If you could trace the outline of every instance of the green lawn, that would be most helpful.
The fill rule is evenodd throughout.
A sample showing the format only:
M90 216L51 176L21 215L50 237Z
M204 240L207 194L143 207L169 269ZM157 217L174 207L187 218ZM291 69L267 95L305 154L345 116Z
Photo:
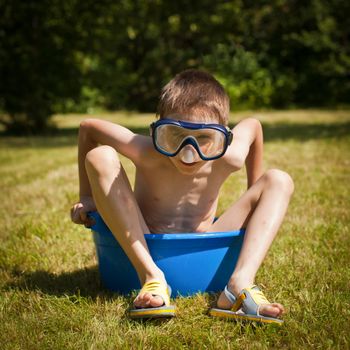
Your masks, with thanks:
M199 294L193 297L175 299L179 316L169 321L134 322L126 314L133 297L123 297L109 292L100 285L93 241L89 231L70 222L69 207L77 200L78 186L76 155L77 127L85 115L56 116L55 120L61 129L52 136L22 138L0 137L0 186L1 190L0 213L0 349L189 349L265 349L269 348L306 349L350 349L350 238L349 234L350 162L350 111L311 111L240 113L232 116L232 123L252 113L263 122L265 137L265 168L280 168L290 173L294 179L296 188L288 214L277 238L258 275L257 281L263 288L269 299L283 303L288 310L283 327L244 325L211 318L206 314L216 295ZM220 213L245 190L244 169L226 181L219 205ZM121 123L139 132L146 133L153 116L117 113L101 115L106 119ZM134 169L131 163L123 159L130 179L134 178Z

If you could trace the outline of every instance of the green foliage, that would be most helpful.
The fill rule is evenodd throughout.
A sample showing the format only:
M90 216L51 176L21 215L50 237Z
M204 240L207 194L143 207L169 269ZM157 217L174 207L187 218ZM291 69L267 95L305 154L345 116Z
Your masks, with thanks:
M239 46L231 48L221 44L218 44L214 53L207 56L204 60L205 66L215 68L217 72L216 76L226 89L231 101L231 108L236 109L240 109L258 107L266 107L271 106L272 95L274 90L271 77L267 69L261 66L255 53L246 51L243 47Z
M24 128L29 131L34 130L41 131L45 128L47 117L53 112L52 103L70 97L78 97L80 86L80 80L79 67L75 59L73 49L77 41L72 13L72 8L74 1L65 2L55 1L9 1L5 0L1 2L0 59L1 85L0 84L1 108L7 112L11 118L7 120L1 120L11 131L20 131Z
M350 93L350 73L349 22L350 3L342 0L314 0L307 2L299 0L245 1L184 1L170 2L165 0L137 1L124 0L120 1L102 0L35 1L3 0L0 4L0 110L4 112L0 120L8 130L29 131L39 131L45 128L49 117L53 112L88 111L95 107L110 109L128 109L154 112L160 89L175 73L187 68L199 68L212 72L227 88L234 109L250 108L325 105L347 104Z

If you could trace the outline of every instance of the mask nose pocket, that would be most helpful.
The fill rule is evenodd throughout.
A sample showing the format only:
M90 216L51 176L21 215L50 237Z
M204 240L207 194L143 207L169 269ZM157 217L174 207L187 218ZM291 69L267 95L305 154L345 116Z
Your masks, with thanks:
M180 159L185 163L189 164L195 162L197 157L196 156L196 151L192 146L188 145L186 145L180 152Z

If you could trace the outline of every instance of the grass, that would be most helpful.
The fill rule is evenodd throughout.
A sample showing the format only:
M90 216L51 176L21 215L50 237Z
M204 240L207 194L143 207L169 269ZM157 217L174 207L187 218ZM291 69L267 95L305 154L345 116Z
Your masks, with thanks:
M263 122L265 135L265 168L281 168L290 173L295 180L296 190L284 223L258 275L257 281L263 288L269 298L284 303L288 310L283 327L244 325L210 318L206 312L215 299L216 295L200 294L187 298L176 298L178 317L167 322L158 321L136 322L127 318L126 313L132 300L131 296L124 297L105 290L99 281L94 245L89 231L70 222L69 209L76 200L78 187L76 158L77 148L76 143L77 127L85 115L56 116L55 121L59 126L58 132L52 136L20 138L0 137L0 185L1 191L0 214L0 349L262 349L275 348L298 349L350 349L350 246L349 225L350 111L300 111L252 113ZM221 212L245 190L244 170L229 178L224 185L218 211ZM121 123L141 133L147 133L152 116L121 113L101 115L106 119ZM123 159L128 174L133 182L134 170L129 160ZM241 113L232 116L233 123L250 113Z

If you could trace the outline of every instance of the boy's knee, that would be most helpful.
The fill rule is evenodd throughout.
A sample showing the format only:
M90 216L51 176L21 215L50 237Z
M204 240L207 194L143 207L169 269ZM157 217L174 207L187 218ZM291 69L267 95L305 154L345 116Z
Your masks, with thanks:
M294 191L294 184L293 180L289 174L283 171L276 169L269 169L265 174L266 180L268 185L275 186L279 188L280 190L285 192L289 194L290 196Z
M95 148L88 152L85 159L85 166L88 172L92 170L98 173L110 172L111 170L115 171L116 169L120 168L120 163L118 155L114 148L106 145L104 145Z

